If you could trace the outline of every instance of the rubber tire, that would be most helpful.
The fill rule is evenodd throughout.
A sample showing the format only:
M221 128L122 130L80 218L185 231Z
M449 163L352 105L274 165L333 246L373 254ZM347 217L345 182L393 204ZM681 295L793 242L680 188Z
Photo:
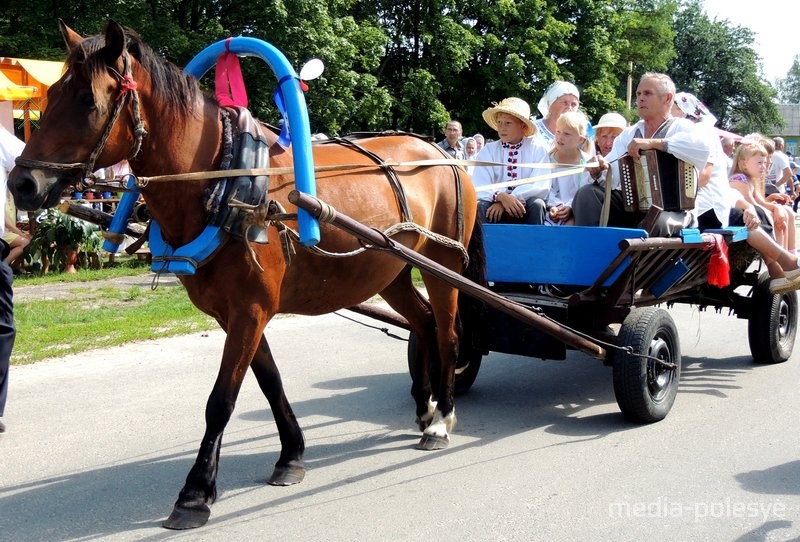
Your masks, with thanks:
M482 359L482 354L463 347L459 349L459 357L456 368L454 387L454 395L460 395L466 393L474 383L477 377L480 367ZM413 369L415 365L417 354L417 340L415 332L410 332L408 342L407 352L409 372L413 379ZM438 362L434 362L430 370L438 372Z
M634 352L646 353L676 364L676 369L669 369L650 360L618 350L612 350L614 392L620 410L627 419L640 423L652 423L664 419L671 409L677 395L680 377L681 359L679 339L674 321L666 310L655 307L635 308L623 322L618 337L618 345L631 347Z
M798 326L798 300L796 290L777 295L770 293L769 289L770 279L768 273L764 272L760 275L752 294L752 309L748 323L748 336L751 354L755 363L764 364L771 364L780 363L788 360L792 353Z

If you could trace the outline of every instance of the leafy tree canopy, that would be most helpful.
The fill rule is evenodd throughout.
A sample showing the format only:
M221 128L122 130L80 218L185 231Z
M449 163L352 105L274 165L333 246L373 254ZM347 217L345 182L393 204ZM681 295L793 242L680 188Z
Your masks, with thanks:
M608 111L624 112L628 77L634 82L646 71L666 71L674 76L680 89L692 91L706 101L726 127L742 130L762 129L779 121L772 100L776 92L760 79L750 31L725 22L708 21L698 0L679 3L674 0L144 0L44 0L35 3L7 0L0 16L0 56L63 60L65 47L54 19L61 18L82 35L98 33L110 17L138 32L153 48L178 65L184 65L205 46L234 34L264 38L286 54L298 69L307 58L319 57L327 64L323 76L311 84L307 96L313 130L335 135L358 130L406 129L439 137L448 118L460 119L466 133L484 132L493 138L480 113L492 103L512 95L528 100L533 110L546 87L556 79L573 81L581 91L582 105L592 119ZM275 78L259 59L246 59L242 62L252 111L260 118L275 124L278 115L272 100Z
M780 98L782 103L795 104L800 104L800 55L795 55L792 66L787 74L786 78L780 79L777 84Z
M729 21L711 21L703 11L701 0L689 0L680 7L675 18L675 40L676 56L668 71L680 91L691 92L700 98L718 118L720 126L741 133L757 131L767 131L769 127L780 125L782 120L773 101L776 96L775 90L761 79L758 56L753 49L753 32L746 28L732 25Z

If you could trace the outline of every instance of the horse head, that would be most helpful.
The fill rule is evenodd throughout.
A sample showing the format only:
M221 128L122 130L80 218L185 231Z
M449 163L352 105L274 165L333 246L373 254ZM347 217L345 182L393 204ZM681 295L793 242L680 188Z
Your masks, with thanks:
M136 119L139 99L131 74L134 61L128 51L126 32L119 24L110 20L103 36L83 38L67 26L63 21L58 21L68 50L65 73L48 91L48 105L42 117L40 128L33 133L9 178L9 188L19 208L30 210L56 205L64 189L85 179L94 169L112 165L137 152L144 131L141 119ZM127 117L127 121L116 122Z

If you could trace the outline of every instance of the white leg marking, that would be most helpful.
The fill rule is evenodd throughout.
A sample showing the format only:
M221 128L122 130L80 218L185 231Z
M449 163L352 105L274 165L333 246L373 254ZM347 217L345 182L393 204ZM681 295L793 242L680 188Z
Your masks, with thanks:
M449 434L455 427L457 419L456 420L455 408L446 416L442 416L441 412L437 409L431 423L424 431L425 435L440 437L445 439L449 438Z
M430 396L427 405L427 412L423 415L416 418L415 422L418 426L423 431L430 425L436 411L437 402L432 400L432 396Z

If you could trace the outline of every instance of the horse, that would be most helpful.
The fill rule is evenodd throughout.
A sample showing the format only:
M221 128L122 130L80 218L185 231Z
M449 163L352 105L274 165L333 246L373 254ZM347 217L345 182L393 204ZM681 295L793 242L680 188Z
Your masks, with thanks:
M447 447L456 419L453 399L454 377L459 339L458 290L440 279L422 271L427 299L413 286L410 266L384 252L367 250L348 257L330 258L290 240L295 253L289 261L278 238L278 227L297 228L296 217L286 212L287 218L264 227L271 242L247 244L227 234L220 247L190 275L179 276L192 303L216 320L226 334L219 372L205 407L205 429L197 456L164 527L172 529L192 529L207 523L216 494L221 440L248 367L252 371L273 413L282 449L268 483L279 486L299 483L304 477L304 437L287 398L264 330L276 313L318 315L353 306L377 294L406 319L417 338L418 351L412 373L411 394L415 402L416 422L423 434L417 447L428 450ZM136 33L110 20L102 34L84 38L59 20L68 53L64 75L49 89L47 110L9 177L9 188L19 208L30 210L54 206L68 187L93 168L108 167L127 158L134 175L148 177L217 170L225 153L223 110L215 98L201 91L197 80L155 53ZM366 136L354 145L312 144L314 165L365 164L363 169L317 173L317 192L321 201L381 232L402 221L401 204L385 173L368 155L411 161L446 158L435 144L408 135ZM394 168L408 208L416 223L437 235L456 240L461 232L472 261L480 261L481 249L475 191L461 166ZM195 239L208 223L206 199L216 180L204 179L146 184L140 191L167 244L180 247ZM392 239L460 274L470 273L463 252L413 230L396 232ZM319 248L331 253L349 253L363 247L353 236L322 223ZM291 173L269 177L268 198L291 211L288 195L293 187ZM291 167L292 150L280 144L276 133L265 126L272 167ZM125 98L125 106L114 107Z

